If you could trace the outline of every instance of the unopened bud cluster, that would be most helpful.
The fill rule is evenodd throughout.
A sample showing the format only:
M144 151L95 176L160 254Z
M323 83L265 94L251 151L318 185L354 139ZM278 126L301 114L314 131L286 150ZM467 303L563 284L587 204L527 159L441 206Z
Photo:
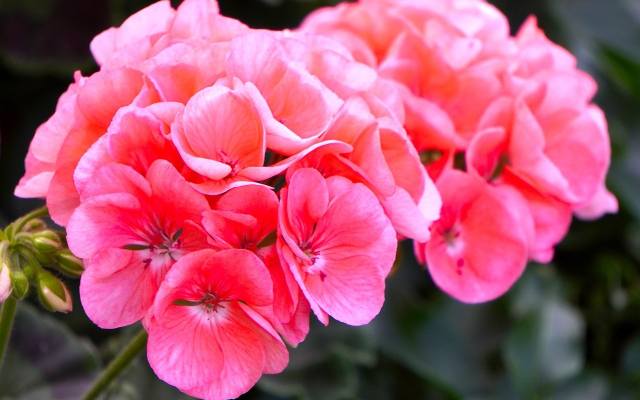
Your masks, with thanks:
M49 229L42 219L26 216L15 221L0 232L0 303L4 302L10 295L19 300L26 297L33 287L43 307L48 310L66 313L72 311L72 300L69 290L59 276L60 274L73 278L79 277L83 271L82 262L69 251L62 236L54 230Z

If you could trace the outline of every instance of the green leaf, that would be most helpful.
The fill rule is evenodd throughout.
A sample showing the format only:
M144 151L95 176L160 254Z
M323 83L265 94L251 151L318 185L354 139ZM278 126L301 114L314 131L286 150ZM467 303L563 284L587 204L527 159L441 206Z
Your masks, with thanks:
M375 345L371 330L366 327L351 327L332 320L328 328L313 322L308 338L296 348L290 350L290 360L289 364L283 373L275 375L264 375L259 384L260 389L270 394L281 396L293 396L297 398L313 400L325 400L353 398L357 391L359 383L358 376L358 368L362 366L374 366L376 362Z
M502 338L501 330L504 330L505 314L496 303L481 305L466 305L451 299L431 284L427 272L413 262L410 257L406 257L396 274L388 280L387 300L382 313L372 324L381 352L419 376L431 387L436 389L442 397L451 398L474 396L490 391L497 378L491 368L491 361ZM429 299L427 293L435 294L435 299Z
M612 79L615 84L624 92L628 94L633 95L636 99L640 99L640 62L631 58L630 56L614 48L607 46L602 46L600 53L599 61L603 69L607 72L607 76Z
M609 395L609 383L604 375L593 372L585 372L563 383L556 388L551 397L555 399L570 400L598 400L610 398Z
M96 376L100 364L96 349L87 341L74 335L68 328L49 315L41 312L24 302L20 302L7 357L0 375L0 399L24 400L31 399L40 399L63 400L79 398Z
M584 354L583 345L585 330L584 322L579 312L561 297L561 292L549 270L543 270L548 267L537 267L543 269L537 272L530 267L528 272L522 279L511 296L511 302L517 319L513 324L503 348L503 357L510 379L522 397L534 394L544 396L559 383L575 376L582 371L584 364Z

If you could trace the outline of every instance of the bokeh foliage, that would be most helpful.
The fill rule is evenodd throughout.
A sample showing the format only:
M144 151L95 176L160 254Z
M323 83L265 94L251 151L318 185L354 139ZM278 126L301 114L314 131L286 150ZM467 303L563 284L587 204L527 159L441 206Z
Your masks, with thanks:
M508 15L514 29L532 12L551 38L571 49L579 58L581 67L596 76L600 89L597 100L608 116L614 156L608 183L621 201L621 213L591 223L575 221L568 237L560 244L553 265L530 265L524 277L506 297L486 305L471 306L458 303L441 294L413 258L407 242L398 269L388 281L387 302L380 317L368 327L352 328L334 322L326 329L314 323L308 340L291 353L291 364L283 374L265 377L246 399L518 399L640 399L640 3L636 0L495 0L496 4ZM58 96L67 87L76 68L90 74L95 68L87 47L92 36L150 2L137 0L0 0L0 225L36 206L39 202L14 199L11 191L23 171L22 162L34 129L52 113ZM0 399L76 399L102 364L131 334L131 330L100 331L85 318L75 293L76 310L68 315L44 316L28 303L21 306L7 364L0 374ZM290 0L220 0L223 13L258 27L278 28L295 26L308 11L336 1ZM141 356L109 393L108 399L164 399L187 398L156 379Z

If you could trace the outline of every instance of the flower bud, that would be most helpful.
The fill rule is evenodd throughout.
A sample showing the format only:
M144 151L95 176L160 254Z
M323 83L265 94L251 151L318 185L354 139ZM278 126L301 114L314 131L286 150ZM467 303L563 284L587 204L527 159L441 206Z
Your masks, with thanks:
M58 235L54 232L50 230L45 230L33 234L32 237L33 243L35 247L38 251L43 253L48 254L52 253L58 250L62 247L62 243Z
M64 274L71 277L79 277L85 269L81 260L73 255L69 250L65 249L56 254L57 268Z
M9 269L5 262L0 260L0 303L4 302L8 297L11 293L12 289L11 279Z
M30 220L23 226L22 231L25 232L35 232L44 230L47 226L45 222L41 219L36 218Z
M66 313L72 311L72 298L67 288L62 281L49 272L44 270L43 270L38 273L37 280L38 297L43 306L48 310Z
M26 274L21 270L13 270L10 275L12 287L13 291L12 292L14 297L19 300L25 298L29 290L29 280Z

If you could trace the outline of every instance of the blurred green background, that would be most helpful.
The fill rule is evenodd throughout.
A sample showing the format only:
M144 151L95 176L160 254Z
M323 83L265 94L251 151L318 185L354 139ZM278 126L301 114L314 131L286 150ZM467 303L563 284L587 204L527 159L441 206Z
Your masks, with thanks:
M387 301L382 313L373 324L358 329L332 322L326 330L313 323L309 339L291 353L291 364L283 374L265 377L244 399L589 399L640 399L640 0L495 0L496 5L508 15L514 31L529 14L535 14L550 37L577 53L582 68L593 74L601 85L597 100L608 116L613 147L613 160L608 183L621 201L621 213L591 223L575 222L568 237L560 244L553 265L530 265L521 281L503 299L480 306L461 305L435 289L426 272L415 264L408 242L397 272L388 280ZM88 74L95 70L88 47L92 37L150 2L137 0L0 0L0 225L7 223L40 203L13 198L13 188L23 171L23 159L35 128L49 116L77 68ZM45 314L29 304L21 304L7 362L0 374L0 399L76 399L101 367L133 333L131 329L104 331L95 328L83 314L76 292L75 311L68 315ZM294 0L221 0L222 12L256 27L294 27L312 9L331 2ZM161 399L187 398L154 377L141 356L108 393L108 399Z

